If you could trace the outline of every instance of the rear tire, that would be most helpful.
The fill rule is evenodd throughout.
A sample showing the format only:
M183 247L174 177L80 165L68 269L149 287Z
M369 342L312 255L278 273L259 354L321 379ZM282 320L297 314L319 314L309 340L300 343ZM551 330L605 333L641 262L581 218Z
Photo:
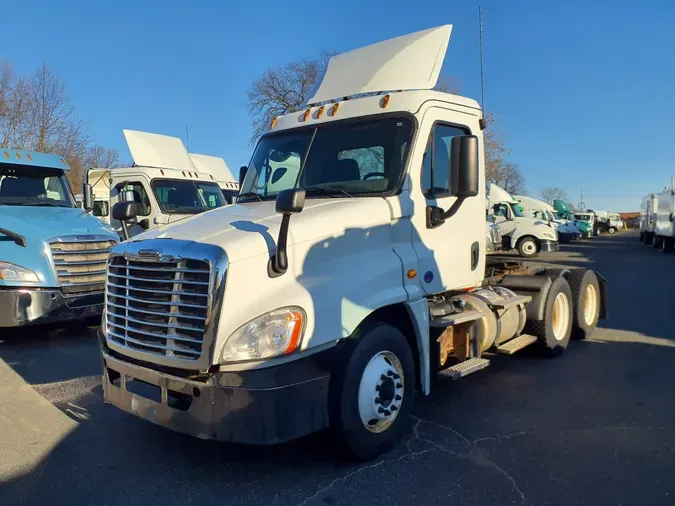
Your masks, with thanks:
M547 295L544 307L544 320L535 320L527 322L526 331L538 338L538 346L544 356L551 357L560 356L565 350L570 340L573 318L573 308L572 297L569 284L565 278L561 276L554 280Z
M572 339L580 340L585 339L591 336L597 326L599 318L601 306L600 286L597 277L593 271L584 269L572 269L567 277L571 292L574 309L573 314L572 331L571 335Z
M535 239L531 237L523 237L518 241L517 246L518 251L520 255L525 258L533 258L538 255L539 249L537 243Z
M332 377L329 395L329 408L331 427L342 447L350 456L359 460L370 460L386 452L405 436L410 429L415 383L415 371L413 355L405 337L397 327L383 323L377 323L367 329L351 344L352 348L344 366Z

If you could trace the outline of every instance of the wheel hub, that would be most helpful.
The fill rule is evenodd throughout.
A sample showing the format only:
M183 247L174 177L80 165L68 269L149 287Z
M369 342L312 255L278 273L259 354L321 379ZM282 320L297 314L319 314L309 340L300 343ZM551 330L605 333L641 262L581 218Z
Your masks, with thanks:
M359 387L358 401L359 415L364 426L371 432L379 433L389 428L397 416L402 404L404 392L404 382L402 365L394 353L387 351L382 351L372 357L364 369Z

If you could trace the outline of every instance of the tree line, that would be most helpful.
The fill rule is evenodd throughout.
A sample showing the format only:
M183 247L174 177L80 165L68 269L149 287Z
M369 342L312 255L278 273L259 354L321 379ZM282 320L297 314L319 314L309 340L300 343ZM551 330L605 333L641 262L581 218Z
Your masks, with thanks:
M89 167L110 168L119 166L119 153L113 148L104 147L93 143L91 131L68 95L66 86L62 78L45 63L39 66L32 75L19 75L8 61L1 61L0 66L0 148L15 149L57 154L65 158L71 168L67 176L73 190L77 193L81 187L84 171Z
M317 80L323 73L333 52L322 51L317 57L300 59L287 64L269 69L252 82L247 92L247 107L252 120L253 133L250 142L254 143L268 128L273 118L303 109ZM489 112L484 115L488 126L484 134L486 182L496 184L512 194L525 194L525 180L517 165L507 159L511 152L507 146L505 137L499 128L498 116ZM436 90L457 94L460 87L457 79L445 77L440 79Z

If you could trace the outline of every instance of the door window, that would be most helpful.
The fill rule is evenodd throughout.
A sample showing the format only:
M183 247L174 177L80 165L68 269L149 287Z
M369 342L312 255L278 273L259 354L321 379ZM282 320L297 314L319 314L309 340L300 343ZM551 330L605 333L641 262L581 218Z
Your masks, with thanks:
M469 133L467 130L457 127L440 124L436 124L428 141L423 160L422 177L422 187L424 195L428 198L435 198L443 196L448 196L450 192L449 170L450 164L450 145L453 137L465 135Z

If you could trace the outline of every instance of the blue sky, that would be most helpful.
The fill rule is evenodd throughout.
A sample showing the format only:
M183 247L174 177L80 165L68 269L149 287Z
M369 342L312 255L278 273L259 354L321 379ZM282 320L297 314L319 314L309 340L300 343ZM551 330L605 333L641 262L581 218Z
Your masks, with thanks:
M342 51L447 22L455 25L443 72L460 80L463 95L479 98L477 2L439 0L318 2L314 1L194 2L163 0L91 2L64 0L5 2L0 40L0 59L9 59L20 72L31 72L44 60L65 79L73 100L90 125L97 143L118 148L124 160L130 159L121 130L127 128L185 137L185 125L189 126L191 151L223 156L233 170L249 161L251 125L245 106L247 85L268 68L327 49ZM640 195L662 189L675 173L675 87L675 4L672 0L632 2L608 1L511 1L483 0L486 107L498 114L512 154L510 159L521 167L530 195L547 186L563 186L576 204L583 189L586 206L621 211L639 210Z

